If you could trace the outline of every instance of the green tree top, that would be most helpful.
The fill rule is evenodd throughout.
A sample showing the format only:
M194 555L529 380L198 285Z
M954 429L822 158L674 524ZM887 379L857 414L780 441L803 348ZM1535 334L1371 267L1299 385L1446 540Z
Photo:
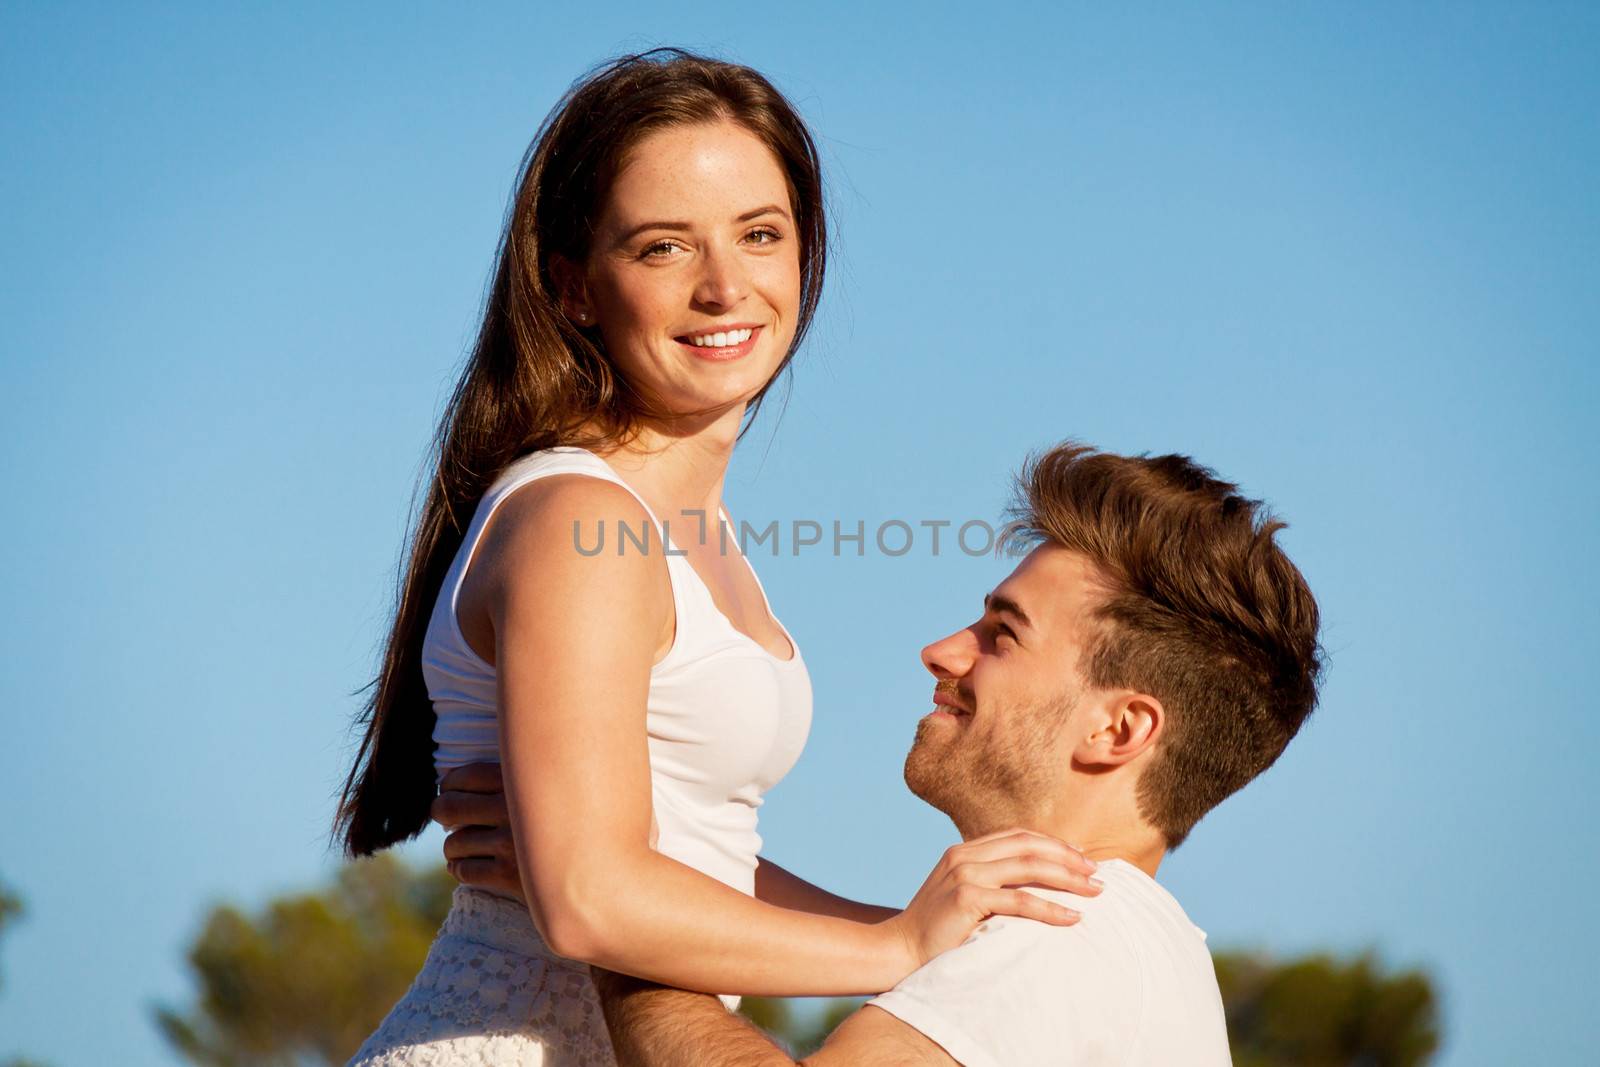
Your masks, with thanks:
M1226 1008L1235 1067L1418 1067L1429 1062L1439 1046L1438 1004L1430 981L1420 970L1386 975L1373 954L1366 954L1345 962L1322 955L1277 964L1260 955L1220 954L1214 960Z
M209 1067L272 1067L318 1063L343 1064L401 996L416 975L448 907L453 882L442 868L415 872L387 853L345 866L329 890L278 898L253 917L229 906L213 909L188 955L200 988L199 1001L186 1012L163 1006L156 1010L156 1022L171 1044L189 1061Z

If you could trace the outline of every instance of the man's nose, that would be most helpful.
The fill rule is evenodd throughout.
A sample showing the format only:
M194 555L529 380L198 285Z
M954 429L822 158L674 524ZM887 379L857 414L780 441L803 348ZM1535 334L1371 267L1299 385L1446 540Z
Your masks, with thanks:
M731 250L713 249L704 256L702 271L694 294L696 302L709 308L728 309L738 305L748 293L749 285L745 270L736 253Z
M924 665L936 678L961 677L970 671L978 650L978 639L970 626L923 648L921 656Z

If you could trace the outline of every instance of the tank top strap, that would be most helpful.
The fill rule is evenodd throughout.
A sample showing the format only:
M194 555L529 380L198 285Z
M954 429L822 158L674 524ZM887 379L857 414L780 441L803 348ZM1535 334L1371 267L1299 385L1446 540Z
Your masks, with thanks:
M461 560L470 560L492 514L509 495L533 481L562 474L578 474L610 482L627 491L644 510L655 532L655 542L640 549L630 528L625 548L622 520L601 523L602 551L640 551L663 552L674 606L674 639L665 657L656 664L657 670L669 662L686 643L685 630L701 628L698 621L705 608L697 603L692 591L698 577L671 536L669 524L663 523L642 495L597 454L581 447L559 446L526 455L508 464L487 491L466 533ZM464 575L464 568L452 576L453 588L449 590L453 612L455 599Z
M507 496L531 482L542 478L566 474L580 474L616 484L630 494L645 511L658 535L662 535L663 525L646 500L599 456L585 449L569 446L559 446L526 455L508 464L486 492L464 540L472 544L481 536L489 518Z

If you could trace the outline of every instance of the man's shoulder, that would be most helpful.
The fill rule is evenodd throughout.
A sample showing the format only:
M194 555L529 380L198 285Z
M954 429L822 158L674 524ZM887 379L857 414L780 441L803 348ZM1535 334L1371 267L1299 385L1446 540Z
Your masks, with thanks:
M1204 951L1203 939L1171 897L1144 874L1119 862L1104 863L1097 873L1105 887L1097 897L1080 897L1061 891L1029 887L1027 891L1080 911L1084 917L1076 925L1058 926L1015 916L994 916L979 924L967 941L933 959L900 983L890 996L890 1004L904 998L941 1005L963 1000L970 1006L975 995L991 997L1006 1010L1030 1015L1046 1007L1105 1001L1136 1004L1147 984L1144 972L1153 959Z
M1007 918L991 920L1004 925L1031 928L1036 936L1051 930L1063 935L1047 939L1067 944L1088 934L1142 931L1174 939L1182 944L1205 945L1205 931L1194 925L1178 900L1153 878L1121 858L1101 862L1094 875L1104 886L1098 897L1075 896L1060 890L1029 887L1028 891L1083 913L1083 920L1073 926L1052 926Z
M1199 1056L1194 1062L1226 1063L1226 1043L1214 970L1201 932L1167 891L1134 867L1115 861L1101 864L1102 894L1091 899L1046 889L1028 890L1082 911L1082 921L1066 928L1014 917L994 917L982 923L965 943L935 958L873 1004L917 1027L967 1065L1033 1062L1110 1062L1134 1064L1161 1062L1164 1048L1189 1042L1221 1052ZM1041 1049L1057 1050L1041 1060Z
M1041 1007L1066 1001L1138 1006L1157 1017L1188 1017L1198 1004L1220 1005L1220 994L1204 931L1197 927L1172 895L1147 874L1122 861L1103 862L1096 874L1105 887L1096 898L1078 897L1062 891L1030 887L1028 891L1079 910L1084 917L1073 926L1057 926L1015 916L996 916L981 924L967 942L947 954L943 970L951 977L984 976L984 980L1015 990L1020 1003Z
M1027 891L1081 912L1084 919L1073 926L1061 927L1014 917L994 917L978 928L984 933L999 934L1016 949L1073 953L1096 949L1100 951L1137 950L1153 944L1164 944L1167 951L1193 952L1206 955L1206 933L1193 923L1176 899L1149 875L1122 860L1103 861L1095 876L1103 883L1103 891L1096 897L1083 897L1052 889L1027 887Z

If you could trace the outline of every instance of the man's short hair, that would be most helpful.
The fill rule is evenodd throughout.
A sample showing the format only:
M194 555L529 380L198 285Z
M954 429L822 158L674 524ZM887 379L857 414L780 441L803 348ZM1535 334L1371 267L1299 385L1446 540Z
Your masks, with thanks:
M1132 688L1159 698L1169 715L1152 760L1137 785L1141 814L1164 835L1170 849L1178 846L1204 814L1272 765L1314 708L1321 669L1318 608L1306 581L1273 539L1283 523L1185 455L1126 457L1068 442L1029 460L1020 475L1003 544L1015 550L1049 542L1082 554L1095 565L1106 588L1093 616L1099 624L1085 651L1084 680L1098 688Z

